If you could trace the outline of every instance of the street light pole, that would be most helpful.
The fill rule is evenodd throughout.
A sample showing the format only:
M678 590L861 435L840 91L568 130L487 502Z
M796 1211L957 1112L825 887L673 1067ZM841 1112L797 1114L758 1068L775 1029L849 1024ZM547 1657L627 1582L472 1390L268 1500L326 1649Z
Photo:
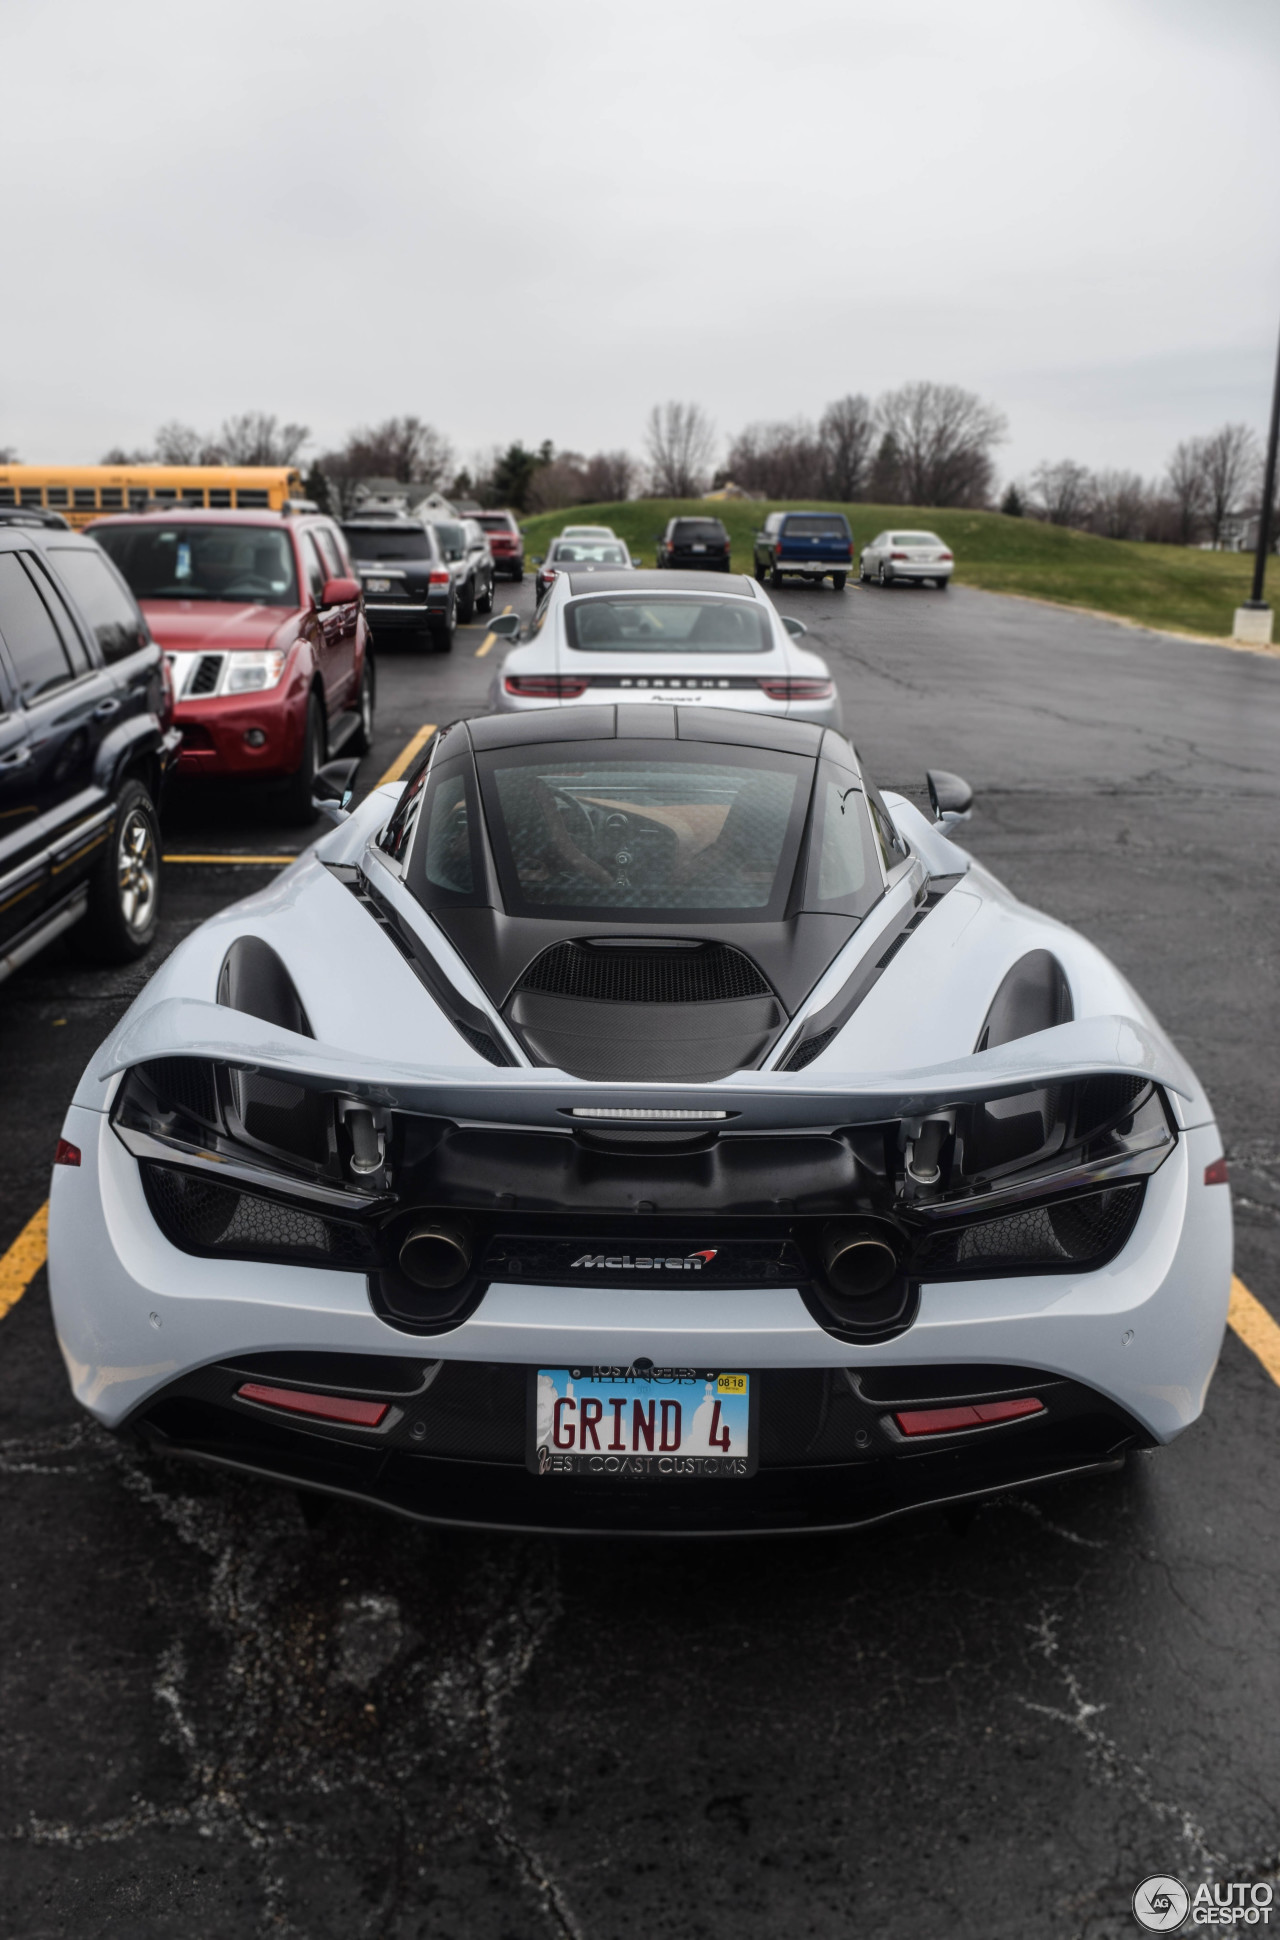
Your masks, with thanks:
M1280 438L1280 348L1278 350L1263 481L1251 598L1237 613L1235 632L1238 638L1255 638L1261 643L1269 643L1271 635L1271 613L1264 597L1266 565L1271 537L1271 518L1276 486L1278 442Z

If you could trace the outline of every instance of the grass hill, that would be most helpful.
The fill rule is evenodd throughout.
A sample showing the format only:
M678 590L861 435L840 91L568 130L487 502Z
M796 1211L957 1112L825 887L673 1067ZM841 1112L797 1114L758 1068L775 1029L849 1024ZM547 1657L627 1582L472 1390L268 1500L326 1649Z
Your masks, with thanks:
M856 550L885 527L921 527L937 532L955 554L955 580L988 591L1024 595L1097 610L1155 628L1230 637L1234 609L1248 596L1252 560L1246 555L1105 539L1068 529L992 513L803 501L805 508L842 510L849 519ZM735 571L751 572L753 537L768 511L783 508L784 502L646 500L572 508L525 519L526 557L545 552L552 537L567 523L609 524L647 566L654 563L656 537L672 515L693 513L712 514L722 519L731 534ZM1280 575L1279 561L1271 566L1271 575Z

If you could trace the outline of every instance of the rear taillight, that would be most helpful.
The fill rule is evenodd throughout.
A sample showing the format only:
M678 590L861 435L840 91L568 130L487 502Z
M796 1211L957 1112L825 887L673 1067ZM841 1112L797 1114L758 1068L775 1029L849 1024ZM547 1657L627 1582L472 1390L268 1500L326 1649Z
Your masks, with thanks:
M889 556L891 560L900 561L907 561L910 555L904 551L891 551Z
M444 586L449 585L449 572L444 569L433 569L428 576L429 585Z
M347 1425L371 1428L379 1426L389 1411L387 1402L362 1400L347 1396L333 1396L248 1382L241 1385L237 1391L237 1398L265 1407Z
M949 551L944 551L938 554L938 558L940 562L949 562L953 561L953 554Z
M905 1436L945 1434L1021 1419L1045 1412L1044 1404L1033 1396L1014 1399L957 1406L898 1412L895 1417L898 1427Z
M830 699L835 691L831 679L788 677L760 677L758 683L770 699L782 701L816 701Z
M530 698L568 699L578 698L586 691L588 683L585 678L570 676L542 675L508 675L504 682L505 691L512 696Z
M783 547L781 542L776 542L773 548L774 554L778 558L782 557Z
M70 1142L60 1137L57 1143L53 1164L77 1167L81 1166L82 1156L80 1149Z

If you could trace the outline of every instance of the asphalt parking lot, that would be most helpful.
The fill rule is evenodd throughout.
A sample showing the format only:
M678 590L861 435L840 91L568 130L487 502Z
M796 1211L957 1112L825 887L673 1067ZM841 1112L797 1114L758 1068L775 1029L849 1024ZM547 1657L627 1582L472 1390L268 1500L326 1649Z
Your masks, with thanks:
M1280 1389L1260 1358L1229 1332L1205 1419L1172 1447L1133 1459L1127 1472L837 1540L652 1546L447 1535L198 1469L154 1465L85 1422L66 1393L35 1232L5 1259L10 1309L0 1323L0 1465L7 1534L0 1622L0 1935L155 1940L283 1935L442 1940L704 1940L1131 1935L1133 1888L1156 1870L1191 1881L1278 1878ZM959 771L977 791L970 845L1019 893L1087 933L1119 963L1187 1052L1215 1101L1232 1166L1240 1281L1280 1319L1277 948L1280 931L1280 663L970 591L795 589L779 596L837 672L849 729L883 784L919 791L926 765ZM38 1211L65 1102L88 1055L155 966L103 974L57 945L0 990L0 1249L13 1247ZM173 799L165 839L169 864L161 952L275 866L299 842L250 799ZM495 655L480 624L460 631L451 658L381 655L378 736L361 781L373 785L423 726L482 709Z

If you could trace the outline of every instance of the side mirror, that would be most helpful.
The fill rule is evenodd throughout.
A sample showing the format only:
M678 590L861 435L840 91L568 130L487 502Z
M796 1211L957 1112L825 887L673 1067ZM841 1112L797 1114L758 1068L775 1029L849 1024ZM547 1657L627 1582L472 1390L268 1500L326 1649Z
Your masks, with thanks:
M544 562L544 555L532 555L532 563L536 566L541 566Z
M353 603L361 597L362 586L355 578L335 577L325 581L321 597L321 606L328 607Z
M355 776L359 766L359 759L350 758L331 761L318 769L313 782L312 809L327 815L337 824L349 818L349 804L353 796Z
M630 554L630 560L631 566L636 569L641 569L644 563L642 557L637 554Z
M518 636L521 626L521 617L513 612L494 617L489 624L489 633L500 639L513 639Z
M926 779L935 821L946 831L969 819L973 800L973 789L963 778L946 771L927 771Z
M790 616L779 616L782 624L792 638L799 638L808 632L807 625L797 618Z

